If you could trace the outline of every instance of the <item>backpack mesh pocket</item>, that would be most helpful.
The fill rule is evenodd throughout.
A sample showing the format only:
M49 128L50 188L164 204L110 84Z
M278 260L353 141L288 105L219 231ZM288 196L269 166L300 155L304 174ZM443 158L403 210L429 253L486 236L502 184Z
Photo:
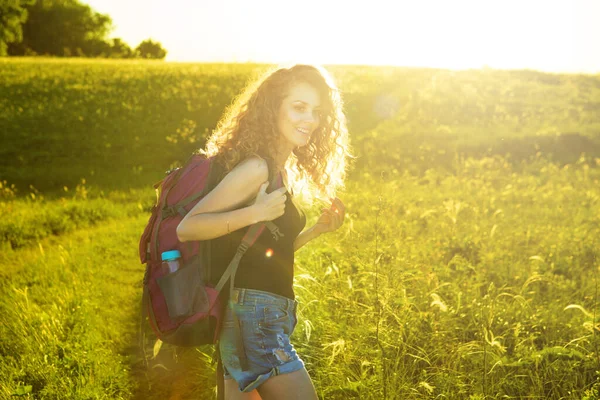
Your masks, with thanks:
M197 264L185 266L174 272L156 279L164 297L167 306L169 317L173 319L185 318L194 314L202 312L207 313L210 308L208 296L204 288L204 284Z

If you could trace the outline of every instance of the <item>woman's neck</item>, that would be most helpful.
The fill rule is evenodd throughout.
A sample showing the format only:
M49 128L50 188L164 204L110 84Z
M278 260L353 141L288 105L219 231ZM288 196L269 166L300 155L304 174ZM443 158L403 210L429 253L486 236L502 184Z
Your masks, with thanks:
M292 149L286 148L288 149L280 149L277 153L273 158L273 160L277 169L277 171L281 171L285 170L285 166L287 162L288 159L292 153Z

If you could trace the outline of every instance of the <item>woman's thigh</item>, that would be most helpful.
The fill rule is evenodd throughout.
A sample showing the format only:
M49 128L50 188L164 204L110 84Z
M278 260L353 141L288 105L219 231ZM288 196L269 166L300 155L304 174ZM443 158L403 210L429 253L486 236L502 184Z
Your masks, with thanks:
M225 400L261 400L261 397L257 391L258 390L254 390L248 393L244 393L240 391L237 383L234 379L225 379L225 389L224 396Z
M315 389L309 376L305 368L296 371L271 377L258 387L258 392L263 400L278 400L282 399L291 400L317 400L317 395Z

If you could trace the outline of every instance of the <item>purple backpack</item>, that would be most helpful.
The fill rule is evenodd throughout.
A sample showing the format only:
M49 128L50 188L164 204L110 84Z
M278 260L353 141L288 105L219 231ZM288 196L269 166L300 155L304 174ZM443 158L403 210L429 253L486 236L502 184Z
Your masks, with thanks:
M215 277L210 277L210 241L179 242L176 233L176 228L185 215L212 189L218 184L223 169L211 158L207 158L201 155L194 155L183 167L170 172L162 181L154 186L157 192L157 201L139 243L140 262L147 264L143 282L142 311L142 325L147 316L154 333L164 342L179 346L196 346L215 343L218 339L221 317L223 309L219 299L219 293L228 280L232 289L238 264L247 249L255 243L266 226L277 239L281 234L272 222L263 222L252 225L248 230L228 267L214 286L210 284ZM162 252L178 249L181 254L179 270L173 272L163 271L161 256ZM275 179L271 179L271 187L278 186Z

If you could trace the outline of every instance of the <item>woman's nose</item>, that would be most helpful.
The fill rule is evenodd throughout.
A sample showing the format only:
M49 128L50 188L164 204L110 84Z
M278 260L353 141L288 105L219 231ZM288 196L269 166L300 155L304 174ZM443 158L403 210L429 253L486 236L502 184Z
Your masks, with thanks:
M305 119L307 122L314 123L316 122L316 118L313 112L307 112L306 115Z

